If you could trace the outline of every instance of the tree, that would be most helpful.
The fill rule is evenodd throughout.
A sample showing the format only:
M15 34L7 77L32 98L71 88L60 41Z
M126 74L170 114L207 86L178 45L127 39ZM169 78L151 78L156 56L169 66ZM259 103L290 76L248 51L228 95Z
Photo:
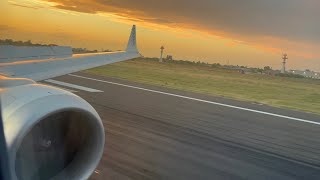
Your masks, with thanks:
M264 69L257 68L257 72L262 74L263 70Z
M265 66L264 69L264 71L268 71L273 69L269 66Z
M215 63L211 65L212 68L216 68L221 67L221 64L219 63Z

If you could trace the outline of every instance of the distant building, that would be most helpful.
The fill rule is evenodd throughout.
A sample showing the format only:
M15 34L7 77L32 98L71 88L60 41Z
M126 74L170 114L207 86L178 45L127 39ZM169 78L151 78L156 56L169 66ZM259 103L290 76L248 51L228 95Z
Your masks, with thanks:
M172 61L173 59L174 58L170 55L167 55L166 60L168 61Z
M265 72L264 73L271 76L276 76L274 75L278 74L282 72L279 70L275 70L269 69L271 70L265 70Z
M252 73L252 70L249 68L241 66L235 65L237 66L233 65L223 65L224 70L225 69L238 71L239 73L244 74Z
M308 78L320 79L320 72L316 72L308 70L303 71L299 70L290 70L287 72L294 74L301 75Z
M223 65L224 70L225 69L235 70L239 70L242 68L238 65Z

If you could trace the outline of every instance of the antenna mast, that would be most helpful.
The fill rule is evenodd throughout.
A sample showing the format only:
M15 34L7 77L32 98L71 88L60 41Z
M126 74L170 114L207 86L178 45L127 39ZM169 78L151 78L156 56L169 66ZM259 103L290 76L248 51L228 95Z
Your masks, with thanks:
M282 60L283 58L282 67L281 73L286 73L286 62L288 59L288 57L286 53L284 54L283 55Z

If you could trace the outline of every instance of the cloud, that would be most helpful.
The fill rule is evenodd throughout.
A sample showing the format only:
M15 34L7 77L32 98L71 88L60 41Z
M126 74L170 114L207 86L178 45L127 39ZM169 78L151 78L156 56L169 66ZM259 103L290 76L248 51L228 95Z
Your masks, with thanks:
M21 7L33 9L37 10L38 9L40 8L30 6L17 4L11 3L10 2L11 5Z
M41 6L33 1L31 1L29 2L28 0L20 1L9 0L8 3L13 6L21 7L26 8L37 10L38 9L44 8L45 7Z
M46 0L57 3L56 8L88 13L96 13L101 12L114 13L124 17L133 18L160 24L169 25L174 23L181 24L185 26L196 27L209 31L220 32L226 32L231 34L235 34L257 36L273 36L290 39L317 42L320 40L320 23L317 23L317 17L320 17L320 12L317 7L320 7L320 1L316 0L267 0L244 0L235 2L234 0L200 0L196 1L192 0L164 0L160 1L140 0L81 0L77 1L61 0Z
M240 1L230 0L164 0L160 1L140 0L73 0L41 0L44 2L49 2L51 6L57 9L94 14L101 14L106 13L115 15L119 20L146 23L172 28L197 30L217 37L228 38L234 41L241 41L241 44L245 44L255 46L265 50L272 49L272 52L276 52L289 49L292 51L307 51L308 55L315 56L316 52L320 51L320 24L317 19L320 15L320 0L244 0ZM306 54L300 52L299 54Z

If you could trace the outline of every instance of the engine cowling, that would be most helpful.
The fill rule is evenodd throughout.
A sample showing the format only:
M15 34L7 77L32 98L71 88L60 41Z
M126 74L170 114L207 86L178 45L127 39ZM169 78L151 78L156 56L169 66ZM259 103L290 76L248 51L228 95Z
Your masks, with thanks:
M5 88L0 91L5 134L9 155L9 162L11 174L14 179L32 180L43 179L88 179L95 169L98 164L103 153L105 136L102 122L98 114L90 104L76 95L64 90L45 85L38 84L28 80L20 80L19 85Z

